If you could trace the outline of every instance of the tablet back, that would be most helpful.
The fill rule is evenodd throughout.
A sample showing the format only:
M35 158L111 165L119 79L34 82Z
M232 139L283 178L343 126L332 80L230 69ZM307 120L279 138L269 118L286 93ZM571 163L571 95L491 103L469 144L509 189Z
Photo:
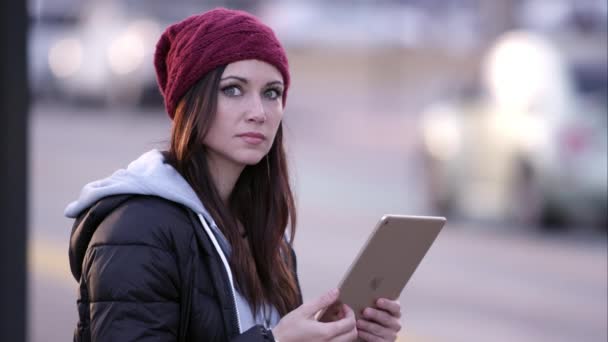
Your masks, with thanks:
M340 301L350 306L358 318L361 312L365 307L374 306L374 302L379 298L397 299L447 220L441 217L386 215L379 222L347 272L340 285Z

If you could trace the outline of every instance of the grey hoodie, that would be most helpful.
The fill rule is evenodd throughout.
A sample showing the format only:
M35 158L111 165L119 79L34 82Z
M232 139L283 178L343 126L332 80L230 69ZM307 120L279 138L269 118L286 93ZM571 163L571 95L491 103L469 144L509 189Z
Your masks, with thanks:
M235 287L232 279L232 275L227 259L230 255L230 245L194 191L183 177L169 164L165 163L164 157L159 150L151 150L129 164L127 168L118 170L109 177L89 183L83 187L78 199L67 206L64 213L67 218L75 218L84 210L103 198L114 195L126 194L149 195L157 196L183 205L193 210L198 216L205 229L222 260L230 279L231 289L234 295L240 332L245 331L258 323L269 328L273 327L277 324L280 317L275 307L270 307L269 325L265 321L262 307L255 318L248 302Z

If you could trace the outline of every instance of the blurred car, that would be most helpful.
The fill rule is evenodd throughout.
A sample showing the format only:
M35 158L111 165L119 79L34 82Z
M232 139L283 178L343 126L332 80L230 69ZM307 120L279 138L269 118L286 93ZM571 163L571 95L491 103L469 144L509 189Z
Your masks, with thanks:
M42 7L37 10L32 10L30 14L30 22L28 36L28 70L29 82L32 95L38 99L45 99L55 97L54 77L49 67L48 60L48 52L53 44L62 37L67 31L72 30L78 20L78 14L72 11L50 10L44 7Z
M555 47L542 38L523 32L512 32L501 38L487 55L484 73L485 84L489 94L486 98L453 99L432 105L423 114L422 123L423 153L427 164L429 192L432 204L445 215L476 220L517 223L545 227L560 227L567 223L591 223L606 227L607 218L608 194L607 70L605 61L595 64L574 65L565 61Z
M74 102L89 102L109 104L135 104L140 102L146 92L151 88L158 93L156 89L152 59L155 44L161 30L160 22L150 17L142 16L131 16L118 2L108 1L106 2L92 2L82 13L77 23L54 41L48 51L48 63L53 79L53 83L59 96Z
M57 100L66 100L73 103L137 105L146 104L162 104L162 98L157 87L153 63L153 57L156 43L165 27L194 13L202 12L213 6L222 5L223 1L208 1L203 4L194 0L183 0L178 7L161 0L91 0L82 2L67 3L66 7L56 8L53 13L62 13L64 9L78 8L68 11L70 20L51 25L47 24L46 15L36 16L30 34L30 52L29 56L30 78L34 95L41 98L51 98Z

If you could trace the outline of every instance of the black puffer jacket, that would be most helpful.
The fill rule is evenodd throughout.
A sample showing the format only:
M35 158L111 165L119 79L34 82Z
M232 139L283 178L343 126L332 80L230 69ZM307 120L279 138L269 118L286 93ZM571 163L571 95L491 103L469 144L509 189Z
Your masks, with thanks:
M74 336L75 341L273 341L272 334L261 326L256 326L239 335L235 304L226 271L218 255L195 213L184 206L158 197L135 195L118 195L102 199L79 216L74 223L70 243L69 256L72 273L80 284L78 301L79 321Z

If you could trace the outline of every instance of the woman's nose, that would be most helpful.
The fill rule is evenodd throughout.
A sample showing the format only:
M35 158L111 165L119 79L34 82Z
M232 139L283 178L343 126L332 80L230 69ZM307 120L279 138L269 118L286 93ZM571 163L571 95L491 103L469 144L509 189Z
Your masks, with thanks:
M250 107L248 111L248 115L247 120L253 122L259 123L263 123L265 122L267 117L265 109L261 98L255 96L251 103Z

